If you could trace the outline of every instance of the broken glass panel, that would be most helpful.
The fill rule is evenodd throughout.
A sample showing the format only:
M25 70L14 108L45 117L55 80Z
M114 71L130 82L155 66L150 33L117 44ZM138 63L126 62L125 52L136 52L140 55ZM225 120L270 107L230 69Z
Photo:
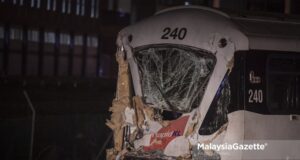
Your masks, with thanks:
M184 46L176 45L155 45L157 46L145 47L136 51L135 52L135 57L139 70L143 95L145 102L156 108L173 111L184 112L188 112L193 108L195 108L199 105L206 88L207 83L215 65L216 60L214 56L202 50Z
M198 133L201 135L210 135L217 131L219 129L226 123L228 122L228 115L227 117L228 111L228 107L230 103L231 94L228 76L226 75L221 84L214 98L213 102L212 102L206 115L200 128Z

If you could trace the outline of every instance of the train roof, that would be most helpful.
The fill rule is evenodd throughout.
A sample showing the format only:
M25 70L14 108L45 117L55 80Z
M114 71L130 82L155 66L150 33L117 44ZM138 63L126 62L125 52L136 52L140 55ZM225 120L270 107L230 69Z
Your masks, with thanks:
M272 17L254 16L250 17L244 15L240 16L233 14L231 15L216 9L200 6L181 6L177 7L173 7L169 8L159 11L154 15L156 15L171 11L185 9L196 9L208 11L225 17L233 20L236 24L240 26L241 29L246 35L251 36L263 36L272 37L293 38L300 38L300 19L288 20L285 19L279 20L281 17L276 18Z
M245 18L237 17L232 17L233 21L238 25L239 25L242 32L248 36L268 37L289 38L296 38L294 39L300 38L300 22L279 21L279 20L258 19Z
M290 20L288 19L284 19L281 17L275 18L277 17L263 16L248 16L236 14L228 14L222 11L216 9L200 6L181 6L177 7L174 7L163 10L156 13L159 14L171 11L185 9L189 8L202 10L209 11L216 14L220 15L232 20L239 28L241 32L245 34L248 38L249 42L249 49L275 50L300 51L300 19L294 19Z
M149 44L161 43L163 42L152 35L161 31L161 27L170 25L177 26L179 25L188 26L194 31L191 36L191 38L177 43L188 44L197 47L206 49L204 46L197 42L200 36L203 39L208 38L207 33L219 33L223 35L230 35L236 46L236 50L245 50L252 49L267 50L290 51L300 51L300 20L296 21L272 19L265 17L246 17L232 14L228 14L219 10L206 7L196 6L181 6L169 8L158 12L153 16L157 18L150 18L137 23L124 29L123 32L134 33L136 34L136 40L132 45L139 46ZM169 39L168 43L173 43L173 41ZM206 23L206 26L202 25Z
M261 18L260 19L256 18L230 17L239 27L242 32L248 37L249 43L249 49L275 50L284 51L300 51L300 22L288 21L273 20Z

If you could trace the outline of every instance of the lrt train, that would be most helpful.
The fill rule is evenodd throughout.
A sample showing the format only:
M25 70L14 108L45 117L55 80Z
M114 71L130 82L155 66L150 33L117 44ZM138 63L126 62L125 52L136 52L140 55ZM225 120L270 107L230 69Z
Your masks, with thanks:
M163 10L149 18L127 27L120 31L118 37L120 50L124 52L124 57L129 65L130 79L134 96L141 97L144 107L141 111L145 114L141 127L137 127L130 116L138 117L137 111L128 109L124 111L124 147L130 148L124 155L125 159L175 159L179 157L189 159L299 159L300 121L300 23L295 20L281 20L269 18L230 16L218 10L204 7L188 6L182 6ZM125 138L138 130L138 135L133 138ZM147 108L151 108L154 114L147 114Z

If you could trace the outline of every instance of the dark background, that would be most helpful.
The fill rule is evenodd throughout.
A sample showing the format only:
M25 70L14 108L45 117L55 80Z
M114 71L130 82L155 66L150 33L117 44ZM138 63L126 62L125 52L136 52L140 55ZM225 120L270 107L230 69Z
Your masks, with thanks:
M124 27L152 15L157 11L168 7L180 5L198 5L218 8L228 13L246 17L251 16L265 16L282 20L294 18L298 18L300 13L300 0L220 0L218 6L215 0L0 0L0 131L0 160L8 160L33 159L95 160L105 159L105 147L110 146L112 142L108 141L112 133L105 125L105 120L110 117L108 110L115 93L117 73L117 66L114 55L116 49L115 42L118 31Z

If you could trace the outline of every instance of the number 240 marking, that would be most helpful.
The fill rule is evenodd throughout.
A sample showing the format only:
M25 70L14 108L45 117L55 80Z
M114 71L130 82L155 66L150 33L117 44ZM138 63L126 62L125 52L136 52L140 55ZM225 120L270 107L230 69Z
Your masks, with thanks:
M187 29L185 28L176 28L172 30L170 27L167 27L163 29L163 36L162 34L161 39L170 39L170 38L182 40L184 39L187 33Z
M264 98L263 97L263 91L261 90L255 90L249 89L251 90L248 90L249 97L248 102L251 103L262 103Z

